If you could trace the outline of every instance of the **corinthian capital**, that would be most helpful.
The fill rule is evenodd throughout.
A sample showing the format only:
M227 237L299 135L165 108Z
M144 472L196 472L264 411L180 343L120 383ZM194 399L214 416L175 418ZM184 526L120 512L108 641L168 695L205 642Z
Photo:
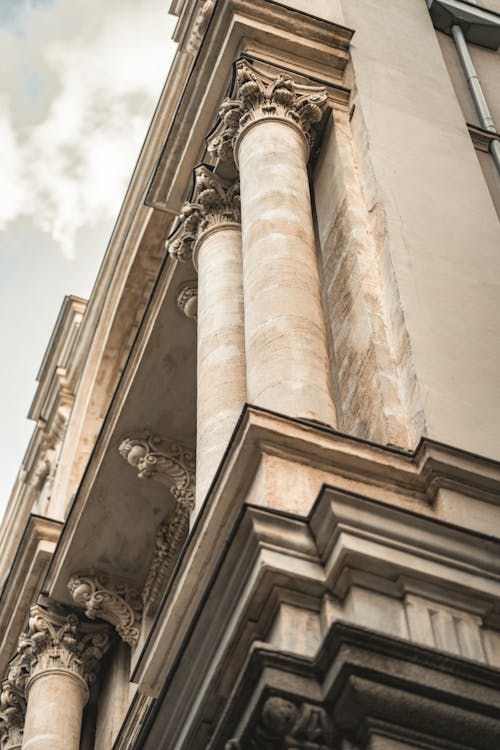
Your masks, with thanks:
M311 84L304 84L294 79L289 74L282 74L272 77L267 73L259 70L247 60L242 59L235 63L236 75L232 96L224 101L219 112L219 121L209 139L208 150L223 161L232 160L237 136L252 122L270 118L282 118L299 126L310 146L314 137L314 128L321 120L327 104L327 93L324 87Z
M27 631L20 636L18 644L18 652L21 661L29 671L30 678L42 671L53 669L64 669L79 675L88 685L95 681L100 660L109 647L111 639L108 627L82 623L76 615L48 609L39 605L35 605L30 608L30 613Z
M28 668L20 654L16 654L10 663L6 679L1 682L0 703L0 747L4 750L20 750L22 745L23 729L26 709L25 686L29 673Z
M202 164L194 169L194 188L190 201L184 204L179 215L177 225L167 243L170 255L178 261L187 261L191 260L195 243L211 228L225 223L240 223L240 207L239 182L227 181L214 174L210 167Z
M68 583L68 588L76 604L83 608L87 617L91 619L100 618L105 620L114 626L119 636L130 645L135 645L139 637L142 611L142 600L140 594L126 581L112 578L103 572L98 574L77 574L72 576Z

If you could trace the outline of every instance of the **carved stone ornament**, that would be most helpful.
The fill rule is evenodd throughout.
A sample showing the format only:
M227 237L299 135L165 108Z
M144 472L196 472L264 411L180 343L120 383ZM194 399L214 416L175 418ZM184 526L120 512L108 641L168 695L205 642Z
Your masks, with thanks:
M185 285L180 291L177 297L177 307L189 318L195 320L197 319L197 301L198 297L197 282L193 281Z
M234 160L234 145L239 134L251 123L262 119L279 118L292 122L300 128L311 147L314 139L314 127L322 120L327 104L326 88L315 85L305 85L295 80L286 73L270 78L245 59L235 62L236 74L233 95L224 101L219 111L219 122L209 138L208 151L224 162Z
M331 723L324 709L318 706L307 703L298 704L278 696L274 696L267 699L262 709L259 720L249 740L245 742L233 739L226 743L225 750L332 750L333 744Z
M27 631L20 636L17 650L21 662L29 670L30 678L43 671L53 669L64 669L79 675L88 684L92 684L96 678L100 660L110 646L111 636L107 626L82 623L76 615L48 609L39 605L32 605L30 612Z
M132 646L137 643L140 633L140 625L142 613L142 599L139 593L125 581L112 578L103 572L96 574L79 574L73 575L68 583L68 588L76 604L84 609L87 617L91 619L101 618L113 625L121 639Z
M6 679L1 682L0 703L0 750L18 750L22 747L23 731L26 710L25 687L29 672L28 667L20 654L16 654L9 665Z
M195 244L210 228L227 223L240 223L240 202L239 183L224 180L220 177L214 174L210 167L202 164L194 169L194 188L190 202L185 203L179 215L177 225L167 241L168 251L173 258L179 261L186 262L192 259L193 251Z
M215 0L202 0L201 5L196 16L194 24L186 46L187 52L190 54L196 54L199 48L201 41L206 30L213 10L215 5Z
M125 437L119 445L119 451L122 456L129 464L137 469L139 478L151 478L167 486L174 498L191 510L194 506L194 492L195 456L191 450L181 444L162 439L159 435L147 434L143 437Z
M127 437L121 443L119 449L121 454L128 463L137 468L139 477L144 478L151 478L167 486L176 501L174 512L170 518L161 522L156 533L153 554L143 593L143 602L146 607L150 607L157 601L162 584L172 569L188 533L190 513L194 507L195 473L195 457L191 450L181 444L163 440L160 436L147 435L143 437Z

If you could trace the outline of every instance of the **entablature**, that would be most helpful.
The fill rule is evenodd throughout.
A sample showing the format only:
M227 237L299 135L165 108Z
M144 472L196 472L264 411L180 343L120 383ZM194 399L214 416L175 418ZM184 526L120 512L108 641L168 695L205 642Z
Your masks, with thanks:
M464 493L455 495L455 509L463 503L472 519L479 508L472 485L493 491L492 478L481 459L425 440L414 454L384 448L249 408L234 438L233 444L165 596L132 676L141 694L158 698L138 747L170 746L175 747L223 747L216 725L227 731L227 708L234 699L233 686L261 685L248 665L254 650L276 651L277 659L320 660L329 669L328 633L341 619L411 644L419 644L482 664L493 676L500 664L500 570L497 560L500 538L472 531L466 522L457 523L450 512L444 520L436 485L445 480L464 481ZM297 488L304 504L287 507L297 478L270 461L267 482L257 476L256 465L288 454L306 476L315 466L326 466L323 437L330 435L330 484L316 492L311 476ZM496 503L499 499L498 464L487 462L496 476ZM379 481L385 463L385 489ZM300 673L289 678L300 686ZM494 509L492 492L488 508ZM320 689L315 700L325 698ZM241 709L232 715L241 718Z
M249 513L255 523L268 515L278 519L273 532L266 522L260 558L250 544L244 578L248 589L255 585L261 599L266 598L260 577L278 561L278 547L283 558L308 559L305 591L329 590L342 599L352 582L342 572L358 554L369 562L360 567L366 571L375 570L375 560L382 560L381 577L391 579L389 558L405 534L413 538L421 526L419 545L437 555L436 577L450 581L442 571L438 572L440 557L448 553L457 561L450 565L484 571L484 580L498 579L498 573L490 570L492 546L499 546L498 537L487 541L500 510L500 465L424 439L418 449L411 453L372 444L323 428L251 407L247 407L159 610L158 615L142 653L138 654L134 677L145 694L156 695L176 660L193 622L199 618L199 608L231 537L240 514ZM363 550L369 538L374 545L371 523L378 527L388 546ZM411 565L405 566L397 553L393 564L394 576L400 568L419 570L417 543ZM352 513L352 526L343 528L342 509L344 497ZM483 545L484 562L469 557ZM242 560L245 536L235 546ZM482 576L473 585L463 585L482 591ZM321 488L327 484L337 489L321 493ZM364 496L360 507L355 511L356 497ZM397 581L395 596L401 596L403 589ZM331 507L325 498L336 498ZM366 516L367 507L376 509ZM387 518L401 519L395 524ZM241 602L241 593L233 600ZM251 505L255 510L241 510Z

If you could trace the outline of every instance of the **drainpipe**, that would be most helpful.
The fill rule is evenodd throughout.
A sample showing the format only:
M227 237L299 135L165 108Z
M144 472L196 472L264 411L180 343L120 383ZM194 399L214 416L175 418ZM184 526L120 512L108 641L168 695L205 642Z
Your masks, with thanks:
M459 25L456 24L451 27L452 34L457 50L458 54L471 94L482 128L493 133L497 132L481 86L477 73L473 64L465 38L462 29ZM500 175L500 140L494 138L490 143L490 150L498 172Z

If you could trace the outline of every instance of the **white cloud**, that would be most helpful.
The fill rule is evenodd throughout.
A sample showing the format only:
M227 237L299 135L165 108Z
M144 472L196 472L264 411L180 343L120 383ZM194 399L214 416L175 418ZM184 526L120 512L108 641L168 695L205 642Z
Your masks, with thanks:
M125 0L104 3L100 0L58 0L51 6L25 12L22 37L8 38L11 58L37 63L37 85L46 84L44 107L40 117L28 123L13 122L16 86L10 81L10 97L0 101L0 177L1 183L0 229L25 214L41 229L55 239L66 256L72 256L78 231L116 216L173 54L174 45L170 40L174 20L167 15L167 0Z

